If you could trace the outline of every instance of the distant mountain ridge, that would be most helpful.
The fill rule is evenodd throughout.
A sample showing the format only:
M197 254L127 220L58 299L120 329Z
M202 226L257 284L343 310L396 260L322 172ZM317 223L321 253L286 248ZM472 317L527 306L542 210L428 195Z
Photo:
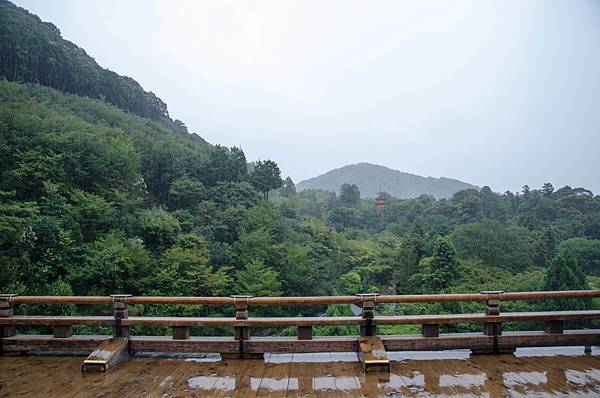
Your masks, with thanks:
M343 183L355 184L359 187L362 197L373 198L377 196L380 189L384 192L398 198L412 198L424 194L432 195L437 198L449 198L457 191L470 188L479 189L477 186L455 179L443 177L438 178L430 177L425 177L403 172L386 167L369 163L358 163L331 170L318 176L299 182L297 186L297 191L315 189L338 192Z

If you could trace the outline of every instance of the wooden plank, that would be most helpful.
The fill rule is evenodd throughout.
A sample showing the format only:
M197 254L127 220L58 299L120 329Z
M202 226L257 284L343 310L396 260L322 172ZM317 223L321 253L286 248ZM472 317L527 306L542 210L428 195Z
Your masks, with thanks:
M277 360L273 360L275 356L268 356L265 362L265 368L258 386L255 397L287 396L288 388L291 382L293 389L297 387L298 379L290 379L290 374L293 354L286 354L278 356Z
M199 337L193 336L185 340L174 340L169 336L132 336L130 339L130 348L131 352L180 352L203 353L228 353L239 354L239 342L230 337Z
M290 380L295 380L294 384L291 383L285 396L290 398L305 397L311 397L316 395L313 389L314 357L314 353L296 353L292 355L290 374Z
M543 312L531 312L503 313L499 315L487 315L483 313L469 314L427 315L378 316L374 318L374 322L379 325L412 324L443 324L466 323L492 323L548 321L557 320L581 320L600 319L600 311L592 310L594 311L565 311Z
M501 336L497 336L499 348L506 347L536 347L559 346L588 346L600 345L600 331L596 330L567 330L562 334L547 334L543 332L504 332Z
M116 323L114 317L110 316L11 316L13 317L0 318L0 325L45 325L49 326L58 325L80 325L103 326L112 326Z
M128 347L128 338L120 337L119 337L103 341L98 348L91 353L82 363L81 368L83 372L90 370L99 370L103 372L110 370L121 362L129 360L130 357Z
M385 371L389 372L390 368L390 362L387 357L384 346L380 338L376 336L362 336L359 340L359 358L366 372L373 371Z
M242 319L230 318L208 317L129 317L122 320L122 325L132 326L139 325L170 326L170 327L181 326L209 326L232 327L283 327L324 326L358 325L363 322L363 317L296 317L254 318Z
M305 296L303 297L251 297L246 299L247 305L313 305L336 304L360 304L362 300L359 296ZM485 301L490 297L484 293L468 293L464 294L437 294L415 295L385 295L377 296L376 303L454 302ZM1 297L13 304L109 304L115 302L112 296L20 296ZM574 290L570 291L545 291L523 292L504 292L498 295L501 301L529 300L543 300L561 298L589 298L600 297L600 290ZM219 305L234 305L236 301L233 297L161 297L157 296L151 297L139 296L124 298L124 302L134 304L196 304Z
M480 333L461 333L459 334L442 334L438 337L429 338L418 335L392 335L380 336L383 344L387 351L433 351L463 349L493 349L494 343L494 336L486 336Z
M113 371L130 373L129 366L130 362L141 362L142 364L134 378L134 383L130 383L122 388L122 397L158 397L163 396L151 392L174 372L176 368L182 364L183 360L176 359L154 358L134 358L129 362L124 363Z
M90 352L94 350L104 341L111 338L111 336L95 335L76 335L66 338L57 339L50 335L18 335L11 337L2 339L2 343L4 352L46 351L71 351Z
M357 379L355 365L357 365L357 356L353 353L344 353L340 354L340 361L336 362L336 355L330 353L331 357L331 362L333 365L333 372L336 390L341 395L347 397L355 397L360 396L360 383ZM353 355L350 358L348 354Z
M168 326L172 327L199 326L261 327L287 327L294 326L299 327L317 326L362 325L365 321L360 317L289 317L240 319L230 318L194 317L129 317L121 321L122 326L145 325ZM552 321L583 320L600 319L600 311L567 311L545 312L504 313L499 315L473 314L427 315L378 316L373 319L374 323L380 325L411 324L421 324L425 325L463 323L490 323ZM112 326L116 323L114 317L104 316L75 316L71 317L63 316L13 316L0 318L0 325L101 325Z
M244 342L244 353L264 353L268 352L275 353L298 353L321 352L356 352L358 349L358 341L357 337L347 336L341 336L339 337L315 337L311 340L298 340L294 337L270 337L264 338L256 337Z

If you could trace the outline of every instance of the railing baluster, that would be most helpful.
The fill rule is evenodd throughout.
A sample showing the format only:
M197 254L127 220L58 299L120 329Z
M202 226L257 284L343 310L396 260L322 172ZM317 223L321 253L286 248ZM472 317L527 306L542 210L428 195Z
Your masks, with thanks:
M298 340L311 340L313 335L313 333L312 326L298 326Z
M115 322L115 326L113 328L113 337L129 337L131 328L130 326L123 326L120 320L128 318L127 299L132 295L124 294L119 294L115 295L111 295L113 302Z
M362 294L357 294L357 296L361 298L362 303L362 316L364 320L360 327L360 332L361 336L376 336L376 326L373 321L374 315L374 311L378 294L379 293L364 293Z
M54 325L53 328L53 334L54 338L67 338L72 336L72 325Z
M486 301L485 314L489 316L497 316L500 314L500 310L499 305L501 300L501 296L504 291L482 291L481 294L487 295ZM497 336L502 334L502 323L498 322L485 322L484 325L484 333L489 336Z
M172 333L173 339L177 339L184 340L189 339L189 332L190 328L187 326L173 326L172 329Z
M564 321L560 320L551 320L549 321L545 321L544 324L544 332L547 334L563 334L564 330Z
M254 296L246 295L233 295L231 296L234 300L234 304L236 308L236 320L248 320L248 299ZM250 327L244 326L234 326L234 338L237 340L250 340Z
M439 337L439 324L422 324L422 333L423 337Z
M10 317L14 315L14 309L12 299L18 295L12 294L2 294L0 297L0 317ZM0 328L1 333L0 334L1 337L10 337L16 335L16 325L2 325Z

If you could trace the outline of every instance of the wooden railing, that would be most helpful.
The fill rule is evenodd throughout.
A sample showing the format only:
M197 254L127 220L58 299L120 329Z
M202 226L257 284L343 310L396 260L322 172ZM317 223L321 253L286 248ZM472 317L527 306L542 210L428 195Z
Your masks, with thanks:
M101 296L28 296L0 295L1 352L23 352L33 350L64 350L91 351L101 342L112 337L129 337L130 351L183 352L215 352L234 357L249 357L267 352L318 352L357 351L358 337L354 336L313 337L313 327L347 325L360 327L360 336L375 336L378 325L422 325L422 335L406 335L380 336L387 351L469 349L478 353L512 352L517 347L533 346L600 345L600 330L587 329L570 331L564 330L564 321L600 320L600 310L500 313L500 303L510 301L600 297L600 290L581 291L531 292L512 292L490 291L468 294L412 295L389 295L361 294L354 296L272 297L233 296L229 297L136 297L125 295ZM129 304L167 304L235 306L236 318L198 317L146 317L128 316ZM248 317L248 307L256 306L329 305L330 304L354 304L362 306L362 315L346 317ZM433 315L375 315L376 305L386 303L441 303L446 302L481 302L485 304L485 313ZM21 304L111 304L114 308L114 316L73 316L17 315L14 310ZM233 337L190 337L190 327L233 327ZM251 328L271 328L296 327L298 332L296 337L251 337ZM138 325L172 327L172 336L131 336L131 328ZM440 325L459 323L480 324L482 331L477 333L439 334ZM502 332L502 324L509 322L539 322L544 324L544 331L522 332ZM72 329L76 325L113 327L112 336L74 336ZM18 328L36 325L53 327L53 335L37 335L17 334Z

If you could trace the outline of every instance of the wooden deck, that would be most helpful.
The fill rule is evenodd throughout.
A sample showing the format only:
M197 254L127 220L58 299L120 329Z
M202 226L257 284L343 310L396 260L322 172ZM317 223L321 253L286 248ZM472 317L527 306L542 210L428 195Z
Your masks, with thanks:
M105 374L98 373L80 374L80 364L84 357L68 356L0 356L0 397L270 397L386 397L473 396L477 397L574 396L600 396L600 348L594 347L594 355L583 355L583 347L558 348L520 349L513 355L492 355L470 356L468 351L397 353L388 353L392 364L390 374L365 374L354 353L282 354L266 355L265 360L176 359L137 357Z

